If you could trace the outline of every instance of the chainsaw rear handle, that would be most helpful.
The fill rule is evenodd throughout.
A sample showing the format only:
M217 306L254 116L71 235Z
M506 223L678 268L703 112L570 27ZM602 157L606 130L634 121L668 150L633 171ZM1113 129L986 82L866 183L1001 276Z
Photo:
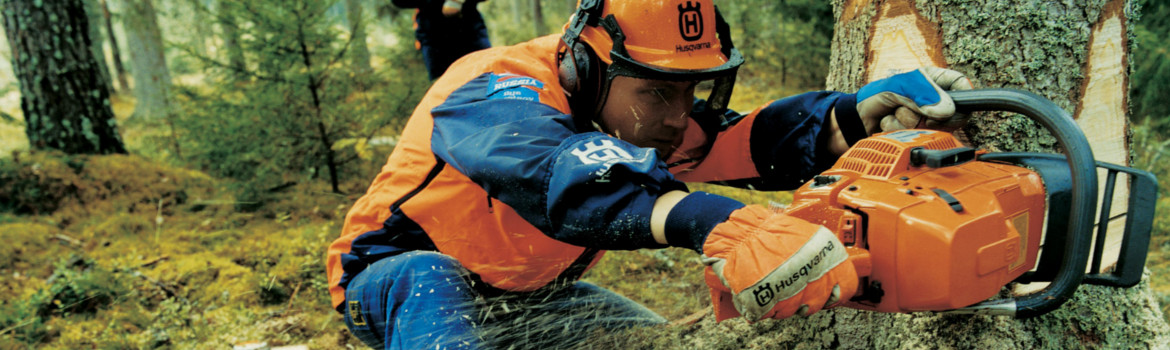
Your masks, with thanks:
M987 301L956 311L984 314L1005 314L1020 318L1028 318L1044 314L1057 308L1069 299L1083 280L1090 249L1090 238L1095 218L1097 187L1096 163L1089 143L1081 130L1069 114L1049 100L1029 92L1011 89L982 89L949 92L958 113L968 113L978 111L1006 111L1025 115L1048 129L1060 144L1069 163L1072 183L1070 210L1067 229L1070 235L1063 248L1063 260L1060 268L1049 285L1039 292L1016 298Z

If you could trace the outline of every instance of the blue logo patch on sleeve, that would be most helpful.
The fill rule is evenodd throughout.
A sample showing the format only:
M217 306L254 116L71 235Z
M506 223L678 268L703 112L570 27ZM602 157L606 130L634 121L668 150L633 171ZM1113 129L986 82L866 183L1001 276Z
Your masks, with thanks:
M530 101L539 101L539 96L538 90L544 89L544 83L533 78L509 73L500 74L490 73L487 95L487 99L514 99Z

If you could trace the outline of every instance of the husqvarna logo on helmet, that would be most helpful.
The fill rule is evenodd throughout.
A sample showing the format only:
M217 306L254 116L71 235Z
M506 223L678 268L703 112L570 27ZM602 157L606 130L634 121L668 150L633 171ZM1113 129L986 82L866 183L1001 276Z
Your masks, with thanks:
M703 19L700 12L701 4L687 1L685 7L681 4L677 6L679 13L679 28L680 34L685 41L695 41L701 38L703 31Z

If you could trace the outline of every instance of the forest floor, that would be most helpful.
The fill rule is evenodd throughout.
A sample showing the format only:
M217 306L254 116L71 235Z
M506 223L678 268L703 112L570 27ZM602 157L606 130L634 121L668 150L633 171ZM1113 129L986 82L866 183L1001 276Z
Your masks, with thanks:
M337 236L345 213L360 194L333 195L322 184L304 185L258 206L241 206L225 190L228 184L196 170L167 166L140 155L66 156L49 152L27 153L21 124L0 121L0 193L18 194L0 208L0 288L0 349L163 348L231 348L232 344L260 341L272 346L305 345L313 349L364 347L348 333L340 314L330 308L324 270L325 248ZM680 249L610 252L584 279L632 298L680 325L700 321L710 323L709 299L696 253ZM1170 202L1162 199L1149 258L1150 283L1165 308L1170 302ZM785 203L792 198L788 193L758 193L698 185L702 189L758 204ZM138 136L153 132L145 124L120 124L129 149L142 149ZM752 106L764 100L762 95L740 90L735 107ZM117 96L113 105L121 123L132 110L132 100ZM19 117L19 110L6 97L0 110Z

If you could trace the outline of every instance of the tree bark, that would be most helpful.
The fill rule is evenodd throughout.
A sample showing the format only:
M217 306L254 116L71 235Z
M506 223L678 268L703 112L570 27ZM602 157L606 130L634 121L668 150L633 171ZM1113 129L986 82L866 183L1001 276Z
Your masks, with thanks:
M1031 91L1052 100L1071 114L1086 132L1097 160L1126 165L1129 158L1126 141L1130 19L1137 16L1133 0L1096 0L1074 6L1065 2L1044 0L1025 7L1006 1L943 0L834 0L836 23L827 89L852 92L869 82L922 66L946 67L966 73L979 88L1007 87ZM1170 343L1170 332L1146 277L1141 284L1131 289L1082 285L1071 300L1052 313L1023 321L999 316L973 316L930 314L901 315L839 309L818 316L780 321L784 329L771 336L791 335L791 344L820 344L843 348L895 348L914 347L1003 348L1163 347ZM964 131L976 147L997 151L1057 151L1059 146L1038 124L1017 115L989 114L975 117ZM1105 260L1116 259L1120 235L1111 232ZM1115 212L1123 212L1128 193L1116 194ZM1037 290L1037 286L1014 286L1014 294Z
M359 74L367 74L372 72L370 61L370 54L367 45L365 28L366 22L363 16L363 8L360 0L345 0L346 11L346 16L351 32L351 40L348 54L354 71Z
M102 6L103 20L106 30L109 35L109 40L114 69L120 91L124 94L131 89L127 79L127 73L124 66L120 48L114 29L112 18L107 0L99 0Z
M5 31L13 53L12 65L21 88L21 106L26 123L26 133L32 149L56 149L71 154L95 154L126 153L117 131L106 85L102 83L98 65L91 50L89 25L85 7L81 0L42 1L20 0L1 0Z
M947 67L966 73L978 88L1008 87L1031 91L1052 100L1071 114L1086 132L1098 160L1120 164L1128 163L1126 126L1131 18L1138 17L1134 0L1094 0L1071 3L1052 0L1037 0L1024 7L1010 1L944 0L833 0L835 24L828 90L855 91L866 83L921 66ZM1003 316L950 315L937 313L891 314L836 308L808 316L749 324L738 318L716 324L709 311L696 321L679 322L647 337L618 338L614 347L634 347L727 349L818 348L865 349L915 348L974 349L1165 348L1170 344L1170 332L1146 275L1136 287L1124 288L1084 285L1060 308L1042 316L1021 320ZM1052 151L1058 147L1042 128L1022 116L978 115L964 131L975 146L996 151ZM1004 293L1024 293L1035 286L1016 286ZM1115 210L1124 211L1124 203L1114 202ZM1105 258L1116 260L1115 250Z
M133 75L135 85L134 92L137 101L133 117L148 120L166 118L169 112L169 89L171 80L164 55L162 37L157 21L155 10L151 0L125 0L126 7L124 25L129 49L132 53Z
M1132 47L1130 25L1137 12L1134 0L1096 0L1077 3L1043 0L1024 7L1009 1L941 0L897 1L837 0L833 2L836 21L828 89L854 91L866 83L921 66L940 66L966 73L979 88L1007 87L1030 91L1050 99L1071 114L1087 135L1097 161L1128 165L1127 114L1129 52ZM886 344L896 347L946 344L963 347L1005 344L1021 348L1054 347L1159 347L1168 345L1170 332L1145 277L1139 286L1129 289L1082 285L1072 299L1056 311L1033 319L1019 320L997 317L884 315L852 311L829 314L838 341L852 348ZM974 117L964 132L974 146L994 151L1060 151L1055 141L1039 124L1017 115L990 113ZM1121 235L1115 221L1110 223L1105 255L1106 267L1117 261ZM848 328L886 328L901 336L874 335L862 337L843 336ZM1121 186L1113 204L1115 215L1124 212L1129 188ZM1043 287L1035 284L1013 286L1012 293L1020 296Z

